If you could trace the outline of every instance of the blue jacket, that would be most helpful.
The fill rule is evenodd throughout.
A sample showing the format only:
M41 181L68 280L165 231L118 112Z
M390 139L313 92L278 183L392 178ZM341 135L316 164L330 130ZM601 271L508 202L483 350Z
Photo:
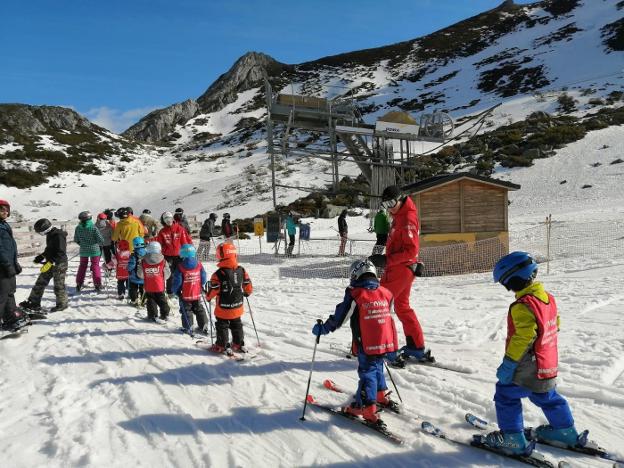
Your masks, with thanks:
M181 292L183 281L183 276L182 272L179 267L174 270L173 275L172 290L175 294L179 294ZM190 269L194 268L197 264L197 259L193 257L194 258L186 258L180 263L185 268ZM202 290L205 285L207 281L207 275L205 270L202 264L201 273L201 280Z
M341 327L349 320L353 317L357 318L356 310L357 306L356 302L351 294L351 290L356 287L376 290L379 286L379 280L370 278L359 281L351 282L350 286L346 288L343 301L336 306L334 314L329 317L325 323L328 328L332 332Z
M285 223L287 231L289 235L296 235L296 224L293 218L294 217L288 216Z
M133 253L130 257L128 264L129 278L130 282L137 284L144 284L143 279L138 277L137 270L140 267L139 260L144 257L146 253L144 248L139 248L133 252Z
M6 221L0 221L0 275L3 275L2 270L11 266L16 267L17 263L17 246L13 236L12 229Z

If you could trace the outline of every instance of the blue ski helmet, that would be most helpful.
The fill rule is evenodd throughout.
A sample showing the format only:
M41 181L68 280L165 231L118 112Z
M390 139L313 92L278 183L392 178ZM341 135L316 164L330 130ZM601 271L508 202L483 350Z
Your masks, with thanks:
M196 255L196 251L195 247L191 244L183 244L180 249L179 256L182 258L194 258Z
M133 238L132 242L134 250L135 249L141 248L145 247L145 242L143 238L143 237L138 236L134 238Z
M149 254L160 254L162 251L162 247L160 243L156 241L152 241L147 245L146 249L146 253Z
M528 281L534 278L537 274L538 266L534 259L527 252L515 251L501 258L496 264L493 271L493 277L494 281L503 285L509 289L508 284L512 278L520 278L521 280Z

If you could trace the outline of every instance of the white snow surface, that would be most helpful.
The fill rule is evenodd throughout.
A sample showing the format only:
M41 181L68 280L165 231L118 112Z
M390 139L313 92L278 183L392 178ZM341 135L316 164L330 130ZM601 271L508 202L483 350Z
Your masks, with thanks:
M507 307L514 297L491 281L490 273L418 279L413 286L412 302L423 325L427 344L440 362L473 370L471 375L415 366L392 372L405 404L405 415L383 414L388 426L406 439L405 447L394 446L367 429L308 407L305 422L299 421L314 345L311 329L317 318L327 319L343 296L344 280L314 278L302 279L279 276L279 265L246 264L256 288L250 302L261 343L258 347L248 311L245 315L246 341L257 357L241 364L196 348L192 339L176 330L181 318L175 312L166 327L136 319L134 309L108 295L86 291L70 299L70 308L32 326L29 333L17 339L0 341L0 391L4 398L0 411L2 465L14 467L117 466L370 466L513 466L508 459L429 437L418 430L422 420L430 420L454 436L468 439L476 431L462 422L467 410L495 421L493 398L496 369L503 356ZM559 391L569 400L579 429L590 429L590 437L624 457L624 328L620 324L624 301L624 251L611 248L587 261L585 254L572 250L551 262L549 275L542 266L540 277L557 299L561 314ZM587 225L601 219L620 227L612 236L622 237L624 219L621 164L609 164L622 146L621 127L596 131L533 167L499 174L524 186L513 194L510 212L511 231L537 225L550 211L555 219ZM320 339L310 392L320 401L335 405L349 403L350 395L330 392L320 383L328 377L351 393L357 386L356 364L330 348L330 344L347 347L351 335L348 327ZM605 466L601 461L542 446L538 449L554 459L567 460L577 466ZM38 272L24 258L25 272L18 277L17 301L25 300ZM349 219L353 238L370 238L367 220L362 216ZM314 236L334 236L335 220L314 220ZM527 401L524 413L527 426L546 422L540 411ZM134 195L141 180L137 174L131 185L120 183L118 194ZM320 259L302 257L294 261L303 269L313 271ZM150 174L140 185L148 199L156 194ZM157 169L174 171L166 160L154 160ZM94 189L88 187L80 201L95 200ZM77 264L72 261L67 282L72 286ZM53 305L52 291L45 292L44 307ZM169 200L182 189L172 186ZM216 266L209 261L205 266L210 273Z

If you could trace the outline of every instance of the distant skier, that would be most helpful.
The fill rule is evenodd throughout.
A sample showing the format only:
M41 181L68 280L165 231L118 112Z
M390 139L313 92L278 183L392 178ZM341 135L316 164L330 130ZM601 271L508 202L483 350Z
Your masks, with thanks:
M79 223L76 227L74 233L74 240L80 247L79 256L80 254L80 264L77 272L76 281L76 293L82 289L89 261L91 264L90 268L94 285L96 291L101 291L101 271L100 267L101 247L104 241L100 233L93 224L91 212L87 211L79 212Z
M148 318L155 321L159 313L161 320L167 320L169 315L170 309L165 293L165 282L170 277L171 272L168 264L161 252L161 247L160 243L156 241L151 241L146 248L146 254L140 262L140 266L138 269L138 277L144 280L144 286Z
M214 243L214 239L217 235L216 223L217 217L216 213L210 213L209 217L205 220L200 230L199 236L200 240L199 247L197 253L197 257L201 260L207 260L208 256L210 252L210 247L211 243Z
M350 269L350 284L346 289L343 301L336 306L335 313L322 324L315 324L312 331L315 336L324 335L334 331L342 326L348 321L352 331L352 352L357 355L359 383L355 395L355 401L349 406L343 408L343 412L362 417L371 423L384 425L378 415L378 407L398 407L397 403L389 399L384 374L384 356L394 360L398 346L398 338L392 314L393 308L393 298L391 292L379 284L376 274L376 267L368 260L359 260L352 263Z
M341 213L338 218L338 230L340 237L340 244L338 254L340 256L345 256L345 249L348 238L348 224L346 218L348 212L345 208Z
M380 208L375 216L373 224L373 230L376 235L376 243L373 249L372 255L378 254L382 254L384 250L385 246L387 242L388 234L390 227L390 220L386 209Z
M217 339L211 350L215 352L225 352L229 354L233 352L247 352L244 341L244 333L241 318L244 312L243 298L251 295L253 288L251 280L244 268L238 264L236 247L232 243L224 242L217 247L216 254L218 270L213 273L209 282L206 298L209 302L216 297L216 305L215 310ZM229 340L229 330L232 335L232 344Z
M224 237L226 241L227 240L231 239L234 235L234 230L230 220L230 214L228 213L224 213L223 218L221 225L221 233Z
M161 220L162 228L157 235L156 239L162 247L162 252L168 264L171 271L175 271L180 260L179 255L182 244L192 244L192 239L184 228L178 223L174 221L174 215L170 212L164 212L161 216ZM167 280L166 291L169 296L173 298L172 282L173 278L171 277Z
M587 441L587 431L579 436L567 401L555 389L558 370L558 344L559 316L554 297L544 289L543 283L533 281L537 274L538 266L532 257L526 252L513 252L499 259L493 270L494 281L503 285L506 289L514 292L516 300L510 306L507 317L507 335L504 358L496 373L498 379L494 398L499 430L484 436L476 436L485 444L510 454L530 454L536 442L528 442L525 437L522 410L522 398L526 398L542 409L550 424L537 427L535 431L538 438L568 446L583 446Z
M129 274L128 283L128 292L129 304L135 306L140 306L144 296L144 283L143 278L139 277L138 273L141 263L142 258L146 255L146 251L144 239L141 237L135 237L132 242L133 250L128 262L128 270Z
M191 229L186 216L184 212L183 208L179 207L175 209L174 216L174 220L182 226L186 231L189 236L191 236Z
M129 288L129 279L130 275L129 270L129 263L133 254L130 250L128 241L121 239L118 244L115 256L116 262L117 296L118 300L123 300L125 296L126 292Z
M193 327L193 315L197 316L197 323L200 332L206 333L208 320L206 312L201 302L201 295L207 280L207 276L202 264L196 259L196 250L192 244L183 244L180 250L180 255L182 261L173 272L173 282L172 286L174 293L178 296L179 300L182 322L182 327L187 330L192 331Z
M41 265L40 273L33 287L27 300L20 303L20 307L32 311L37 312L41 310L41 299L49 282L53 279L54 289L56 304L49 312L55 312L63 310L68 307L68 298L65 283L68 266L68 258L66 253L67 233L59 228L53 227L52 223L47 219L43 218L36 221L34 225L34 230L39 234L46 237L46 245L45 250L34 258L34 262Z
M139 219L147 231L146 238L149 240L156 237L159 229L159 226L155 218L151 215L151 211L148 209L144 209L142 213L139 217Z
M285 227L287 231L289 238L289 243L287 249L287 256L292 256L295 243L297 227L297 224L294 218L293 212L289 210L287 217L285 221Z

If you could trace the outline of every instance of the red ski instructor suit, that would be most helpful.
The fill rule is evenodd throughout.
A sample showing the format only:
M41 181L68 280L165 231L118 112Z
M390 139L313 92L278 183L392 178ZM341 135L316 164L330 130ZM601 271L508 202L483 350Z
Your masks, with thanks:
M380 283L393 293L395 312L402 324L408 346L418 348L424 348L424 338L421 326L409 302L412 284L415 278L413 271L410 267L418 261L419 249L419 221L416 207L409 195L404 200L398 212L394 214L386 246L386 267Z

